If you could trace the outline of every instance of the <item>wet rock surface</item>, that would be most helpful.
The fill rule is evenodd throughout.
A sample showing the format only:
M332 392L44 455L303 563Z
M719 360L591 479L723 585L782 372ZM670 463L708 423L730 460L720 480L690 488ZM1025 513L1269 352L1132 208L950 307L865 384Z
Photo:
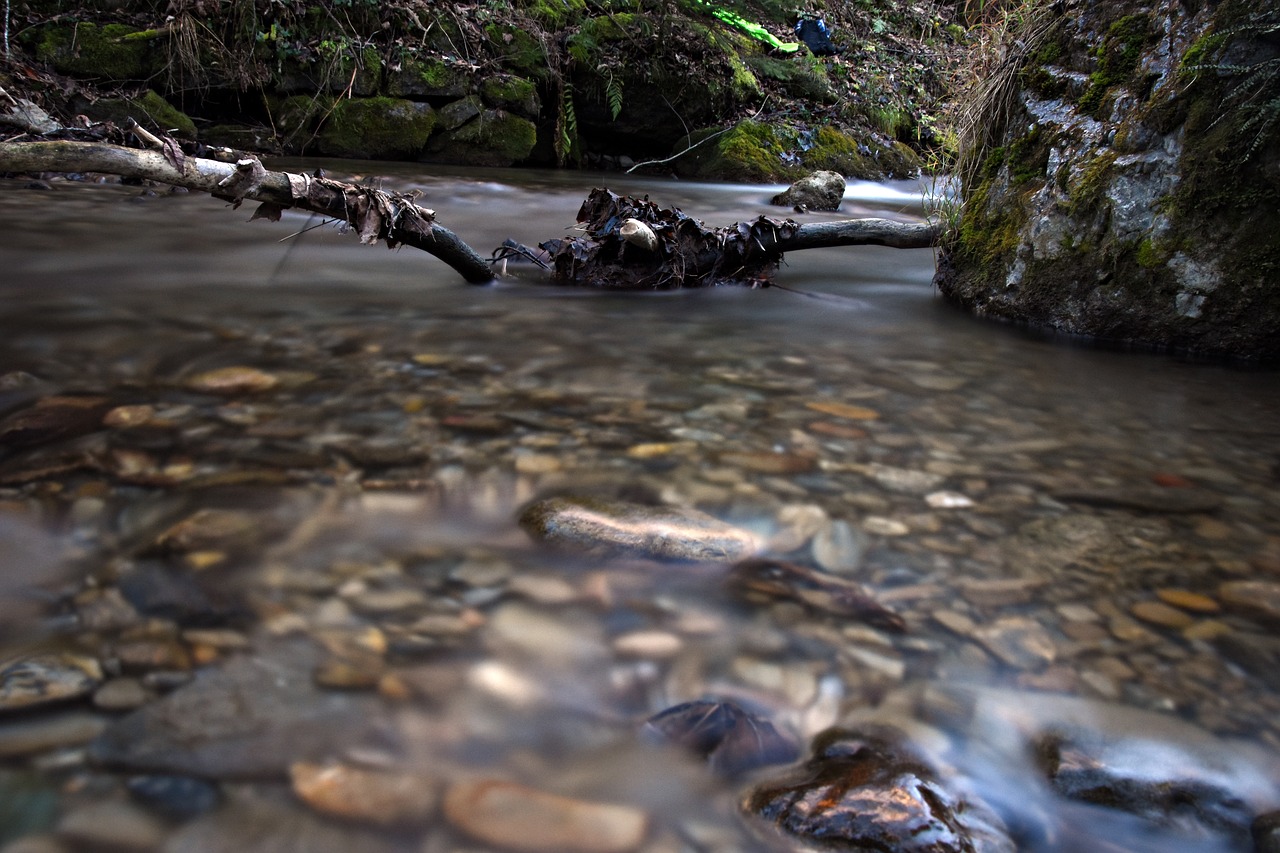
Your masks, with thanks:
M587 499L554 498L532 504L520 514L520 524L536 538L547 543L595 553L623 552L659 559L728 562L750 555L760 548L756 537L749 532L724 523L700 511Z
M966 851L1016 851L1016 847L997 816L981 803L965 801L948 791L938 777L903 744L900 737L887 732L872 735L853 732L831 732L814 745L814 753L794 778L766 783L749 793L743 809L788 833L832 849L957 852Z
M0 793L31 806L7 837L48 849L145 843L161 850L521 850L516 815L598 815L596 847L772 851L739 808L743 787L803 773L756 761L789 758L765 733L799 745L832 726L861 731L869 720L905 730L900 763L923 766L911 801L988 802L1028 853L1067 849L1220 853L1276 807L1280 653L1270 592L1280 574L1280 500L1268 427L1280 414L1274 375L977 336L969 325L926 326L929 258L920 258L921 301L904 316L875 301L885 282L859 293L876 311L776 292L717 291L678 300L565 297L512 285L483 291L400 285L404 257L360 253L353 267L328 243L314 274L361 281L369 263L385 283L226 288L215 269L261 270L260 234L238 222L224 232L195 211L218 248L217 265L185 264L201 284L170 305L111 276L121 234L94 257L113 286L26 288L0 316L0 363L32 374L0 379L0 407L9 418L48 396L105 399L97 425L5 446L0 465L0 534L6 666L12 707L0 712ZM1084 752L1137 795L1102 806L1060 794L1029 756L1050 734L1077 744L1147 745L1141 778L1105 750ZM551 547L519 525L522 509L577 494L616 508L608 521L577 527L578 547ZM218 393L184 381L232 365L278 379ZM443 807L448 790L506 823L501 840ZM14 268L40 267L21 247L65 248L15 224ZM95 228L70 233L90 249L113 219L93 209ZM164 229L128 206L131 240ZM632 541L608 531L622 519L647 532ZM667 729L664 747L640 735L650 719ZM695 530L675 552L662 525ZM162 270L186 255L152 245ZM1193 506L1167 491L1216 497Z

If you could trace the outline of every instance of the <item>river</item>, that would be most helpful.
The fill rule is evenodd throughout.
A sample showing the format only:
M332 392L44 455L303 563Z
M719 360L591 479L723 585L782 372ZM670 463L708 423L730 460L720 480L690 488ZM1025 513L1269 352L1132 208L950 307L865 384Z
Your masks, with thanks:
M644 818L642 851L776 849L738 813L744 785L634 737L645 718L684 701L732 699L802 743L828 727L894 723L955 783L993 805L1024 850L1233 850L1243 844L1237 819L1280 808L1280 386L1275 371L1092 346L977 320L944 303L931 288L932 252L857 246L792 253L770 287L624 295L550 287L529 267L492 286L472 287L426 253L370 247L294 211L272 224L204 196L60 181L44 192L0 180L0 432L0 553L8 681L0 686L0 840L38 836L68 849L510 850L430 792L480 772L579 802L613 802ZM907 621L900 635L790 599L733 593L724 567L558 554L536 545L514 520L527 502L557 493L696 508L755 533L773 554L855 581ZM593 185L653 198L715 226L779 212L766 203L777 189L570 173L421 171L416 165L340 163L332 173L420 191L440 222L485 253L507 238L530 244L571 233L577 207ZM1050 785L1034 756L1053 737L1075 745L1130 793L1146 783L1196 791L1156 807L1139 792L1126 810L1083 804ZM840 216L920 217L915 184L851 184ZM351 806L365 773L404 782L370 806Z

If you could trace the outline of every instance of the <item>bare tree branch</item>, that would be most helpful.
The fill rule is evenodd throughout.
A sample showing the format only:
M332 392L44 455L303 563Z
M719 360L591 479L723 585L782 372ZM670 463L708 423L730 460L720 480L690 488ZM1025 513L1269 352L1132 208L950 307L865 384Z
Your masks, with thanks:
M494 277L488 262L454 233L434 222L434 211L418 206L410 196L299 174L265 170L257 159L244 159L235 164L186 156L178 169L162 152L135 149L100 143L49 141L0 143L0 171L16 172L45 171L93 171L146 179L205 192L237 203L246 198L268 205L259 215L277 219L280 210L293 207L308 210L343 221L355 228L363 242L387 241L389 245L406 244L435 255L473 284L489 283Z

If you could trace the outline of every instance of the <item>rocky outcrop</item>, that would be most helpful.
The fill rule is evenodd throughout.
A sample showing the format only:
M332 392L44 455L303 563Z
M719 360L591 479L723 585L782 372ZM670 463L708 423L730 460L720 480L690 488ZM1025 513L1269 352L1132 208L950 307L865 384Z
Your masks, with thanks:
M963 184L961 225L941 256L937 284L942 292L978 314L1080 335L1198 353L1250 358L1280 357L1280 232L1275 223L1275 200L1280 194L1280 140L1277 31L1280 15L1258 0L1193 1L1173 6L1138 0L1096 5L1072 0L1052 6L1023 41L1022 62L1011 70L1012 101L987 104L986 122L999 130L971 154Z

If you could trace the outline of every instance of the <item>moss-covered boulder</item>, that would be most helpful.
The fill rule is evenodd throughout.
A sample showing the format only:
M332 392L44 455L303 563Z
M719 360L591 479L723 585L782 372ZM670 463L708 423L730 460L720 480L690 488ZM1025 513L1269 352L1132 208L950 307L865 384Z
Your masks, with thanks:
M428 162L500 167L510 166L528 159L537 141L536 128L532 122L501 110L485 110L473 119L453 130L446 130L436 135L421 159Z
M798 135L792 128L744 119L725 133L718 129L708 129L696 133L690 141L696 146L676 162L677 171L683 176L707 180L727 180L749 182L788 182L800 178L809 171L800 166L796 155ZM686 143L678 145L678 149L687 148Z
M156 92L148 90L142 96L127 98L101 98L91 103L84 103L81 113L96 121L112 121L123 127L128 118L132 118L148 130L188 139L196 139L197 129L191 118L170 104Z
M367 159L415 159L422 150L436 125L436 113L428 104L385 97L340 99L318 133L317 146L321 153L333 156Z
M835 93L824 65L810 54L800 53L786 59L766 56L748 56L744 61L746 65L757 77L779 83L788 96L820 103L829 103L835 100Z
M122 24L107 24L103 26L83 22L49 24L33 34L35 57L48 63L59 73L76 77L120 82L146 79L164 66L166 60L155 47L155 40L139 37L144 31Z
M504 74L497 74L485 78L480 87L480 94L485 103L535 121L541 113L541 102L536 86L532 81L514 75Z
M1280 28L1280 12L1259 0L1196 1L1177 9L1148 0L1124 0L1109 4L1067 3L1040 41L1025 43L1023 68L1013 108L993 103L989 119L998 134L973 156L964 181L961 225L943 251L937 283L942 292L980 314L1082 335L1199 353L1245 357L1280 357L1280 229L1275 228L1275 199L1280 197L1280 121L1280 77L1259 73L1278 61L1273 36Z
M394 97L415 99L440 98L457 98L469 93L472 83L471 74L456 63L449 63L439 57L423 56L405 59L400 65L400 71L388 74L388 94Z
M846 176L866 180L881 180L887 178L907 179L915 176L920 171L920 163L916 154L902 143L880 139L870 135L857 138L834 128L824 126L810 132L799 154L800 162L808 169L834 171Z

